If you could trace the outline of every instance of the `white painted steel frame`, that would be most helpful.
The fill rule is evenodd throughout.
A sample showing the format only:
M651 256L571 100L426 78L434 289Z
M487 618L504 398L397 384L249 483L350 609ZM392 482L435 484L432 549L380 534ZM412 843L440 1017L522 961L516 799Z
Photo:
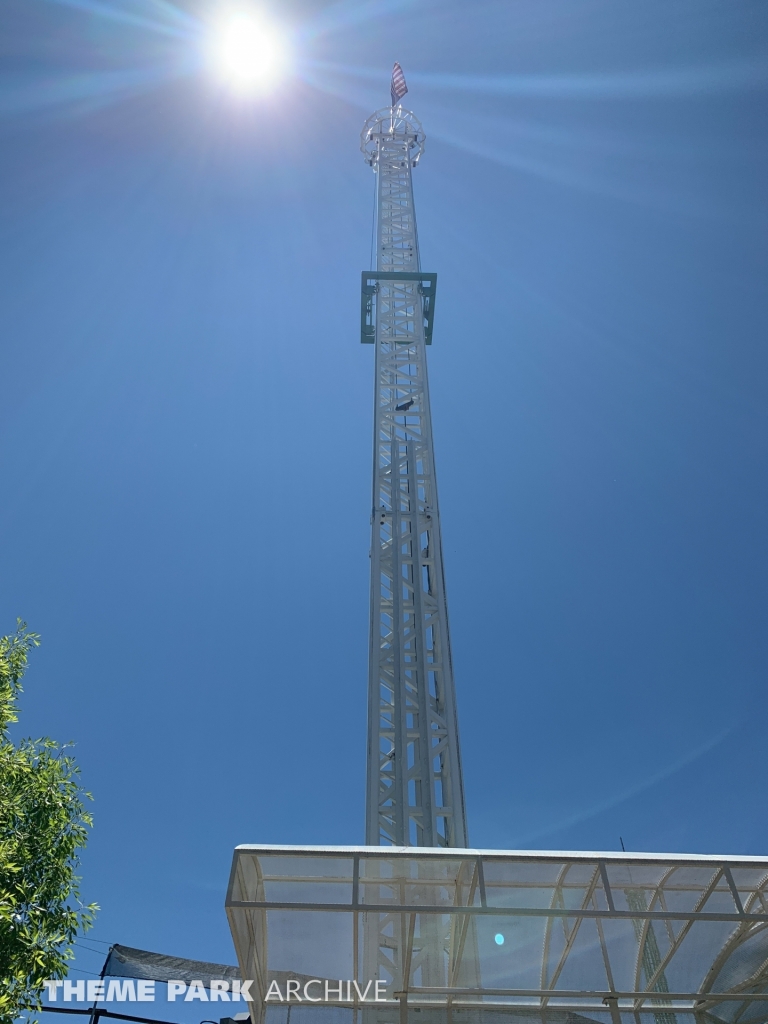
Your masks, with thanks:
M297 915L297 937L307 912L350 915L355 922L349 936L355 952L369 920L389 921L406 955L401 959L372 965L346 953L360 982L375 976L386 981L388 1004L399 1012L364 1010L363 1019L385 1024L396 1021L489 1024L566 1024L580 1020L614 1024L764 1024L768 1017L768 858L676 855L344 847L281 847L261 845L236 848L226 905L243 976L260 978L257 988L262 994L274 973L267 938L269 914ZM280 973L310 976L319 952L299 941L291 947L292 965L281 954ZM508 965L500 976L488 942L498 927L519 944L510 949ZM429 941L436 943L431 954L444 963L443 979L435 984L423 969ZM473 951L465 944L473 924L482 929L483 941ZM538 974L538 984L520 984L513 975L530 970ZM318 1007L315 1015L300 1019L320 1024L331 1007ZM469 955L477 969L462 972L461 961ZM430 918L437 926L430 935L422 930ZM530 941L521 941L530 925Z
M375 371L368 753L366 843L432 847L464 847L468 844L447 610L426 361L423 298L418 277L420 265L411 173L423 150L424 134L418 121L410 112L385 108L370 117L362 132L362 150L377 176L376 270L396 277L377 278L375 286Z

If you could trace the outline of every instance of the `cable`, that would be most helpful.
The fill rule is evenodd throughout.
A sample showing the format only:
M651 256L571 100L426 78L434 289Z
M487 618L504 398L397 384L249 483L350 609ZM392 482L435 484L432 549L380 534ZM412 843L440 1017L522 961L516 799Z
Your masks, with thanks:
M105 951L96 949L78 942L75 940L73 944L77 946L78 948L90 951L102 956L104 955Z

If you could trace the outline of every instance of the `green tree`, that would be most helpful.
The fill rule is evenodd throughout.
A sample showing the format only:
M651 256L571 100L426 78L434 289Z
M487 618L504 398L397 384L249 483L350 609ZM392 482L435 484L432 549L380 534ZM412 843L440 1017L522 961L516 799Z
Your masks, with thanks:
M23 1011L38 1009L44 980L62 978L67 974L67 961L73 958L72 941L91 925L97 905L84 906L79 900L78 850L85 846L92 820L83 801L91 796L81 788L78 768L73 758L51 739L11 741L8 727L18 720L18 699L29 652L40 644L38 635L30 632L20 619L15 633L0 638L0 1024L11 1024Z

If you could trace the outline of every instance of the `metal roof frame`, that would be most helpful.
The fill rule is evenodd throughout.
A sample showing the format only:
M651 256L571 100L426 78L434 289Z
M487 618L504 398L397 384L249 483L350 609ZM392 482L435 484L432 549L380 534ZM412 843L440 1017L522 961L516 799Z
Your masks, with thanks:
M243 977L253 977L258 997L253 1024L281 1020L267 997L267 980L278 971L319 979L353 977L362 985L374 977L386 982L387 1002L376 1008L342 1000L347 1010L362 1010L373 1021L555 1021L563 1012L610 1024L676 1024L694 1020L699 1024L763 1024L768 1018L768 858L679 854L511 851L400 847L280 846L259 844L236 847L226 904ZM393 936L393 957L371 960L365 949L368 932L378 940L389 929ZM330 1021L330 1004L305 1005L298 1021ZM510 943L509 956L493 945L494 932Z

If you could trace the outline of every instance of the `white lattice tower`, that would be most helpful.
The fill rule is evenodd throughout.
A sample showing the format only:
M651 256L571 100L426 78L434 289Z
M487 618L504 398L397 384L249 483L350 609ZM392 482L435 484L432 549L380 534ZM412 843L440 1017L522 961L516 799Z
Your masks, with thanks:
M368 760L366 844L375 845L467 847L467 835L443 565L425 347L430 342L436 275L421 273L411 175L423 151L424 133L415 116L399 107L380 110L368 119L362 133L362 151L377 175L376 270L363 275L363 340L375 343L375 387Z

